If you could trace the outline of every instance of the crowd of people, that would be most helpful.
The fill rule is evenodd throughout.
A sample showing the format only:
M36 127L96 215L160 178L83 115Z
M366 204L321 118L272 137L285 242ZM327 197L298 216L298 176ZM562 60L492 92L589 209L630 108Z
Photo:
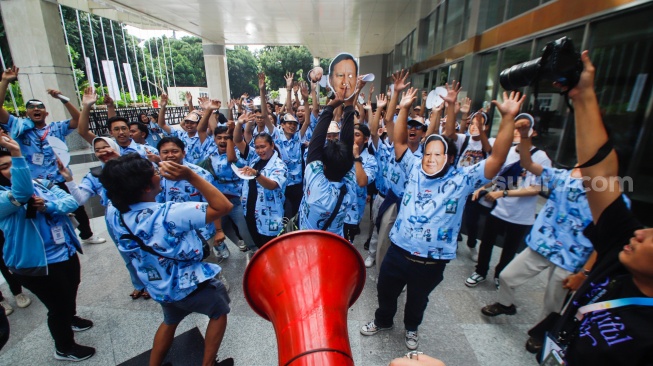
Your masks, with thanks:
M526 96L507 90L499 101L491 101L501 117L497 134L490 139L488 110L471 108L484 102L459 99L460 83L447 84L442 103L427 112L425 91L417 105L418 90L409 86L407 70L394 73L389 91L373 97L373 85L366 101L360 90L366 85L356 58L346 52L335 56L327 71L329 98L323 107L318 102L317 82L324 70L315 69L307 74L307 82L296 82L293 73L286 74L286 104L269 101L263 72L257 77L262 105L254 106L246 96L228 102L228 116L219 112L223 102L200 97L198 110L188 94L189 113L178 128L166 122L167 95L161 95L158 116L141 115L133 122L120 115L107 95L109 137L95 135L89 128L89 115L98 97L90 87L84 91L81 112L62 99L72 119L46 123L47 109L41 100L28 100L24 119L0 110L0 228L3 232L1 269L20 308L31 303L20 287L28 288L48 309L48 324L58 360L78 361L92 357L96 349L76 343L74 333L93 327L92 321L77 316L76 299L80 278L79 254L85 246L106 241L92 233L83 205L91 196L100 195L109 234L125 263L133 288L131 298L152 298L161 305L164 319L154 337L150 365L162 365L179 323L190 313L206 314L210 320L206 330L204 365L233 365L233 359L216 360L230 310L229 287L219 265L205 259L212 255L220 263L230 257L229 244L249 255L288 230L326 230L353 242L364 219L370 220L365 267L378 266L378 305L373 319L359 330L367 337L393 328L400 294L407 292L403 321L408 357L392 361L391 365L442 365L441 361L418 353L420 328L431 293L443 279L446 265L457 257L462 230L467 234L467 253L477 264L474 273L463 282L473 288L487 279L493 247L499 235L504 236L501 257L493 272L498 301L479 309L487 317L516 314L515 290L531 278L547 270L547 283L539 322L529 331L525 347L543 362L562 360L558 364L650 365L653 358L651 328L653 285L653 229L644 229L628 209L629 201L618 189L595 191L587 183L588 178L617 178L617 160L600 117L594 89L594 69L585 51L580 83L567 92L575 107L578 165L572 170L555 169L546 153L533 146L534 117L520 111ZM50 147L46 136L62 138L75 130L89 143L102 166L93 169L77 184ZM2 73L0 96L20 71L15 66ZM548 193L545 205L536 213L537 196ZM14 310L3 300L4 313ZM369 202L370 216L363 214Z

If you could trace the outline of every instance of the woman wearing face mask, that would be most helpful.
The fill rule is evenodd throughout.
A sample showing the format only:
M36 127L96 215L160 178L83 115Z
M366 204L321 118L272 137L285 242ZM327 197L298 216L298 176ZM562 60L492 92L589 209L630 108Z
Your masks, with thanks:
M241 201L245 212L245 217L249 231L258 249L278 235L283 226L283 218L285 197L284 193L286 186L288 172L287 168L276 149L271 135L264 132L255 137L253 149L241 139L234 138L234 142L241 154L247 161L249 165L240 169L241 173L254 178L247 181L243 186Z
M374 319L360 329L363 335L375 335L378 331L391 329L397 308L397 299L406 285L407 290L404 320L405 330L405 343L408 349L417 349L419 342L417 330L422 321L430 292L443 280L443 273L447 263L456 257L457 237L467 196L494 177L499 171L511 146L514 120L524 99L519 94L511 93L510 98L505 92L503 103L494 102L502 115L501 125L490 157L480 163L460 169L453 167L457 149L450 139L436 134L425 138L422 159L406 153L408 148L407 123L408 112L418 90L411 88L403 97L400 104L401 110L394 129L395 155L398 168L403 170L408 178L397 219L390 233L391 245L381 265L377 287L379 303Z
M102 166L91 168L90 172L86 174L79 185L74 182L69 170L58 163L60 174L64 177L66 186L79 205L82 206L93 196L99 196L101 200L100 203L106 208L110 203L107 197L105 189L99 179L104 164L109 161L119 157L120 148L115 141L107 137L96 137L92 144L95 155L102 164ZM138 277L130 259L123 256L132 284L134 290L129 296L134 300L142 297L146 300L151 298L143 283ZM116 239L112 237L114 243L117 243ZM110 230L108 234L113 235Z

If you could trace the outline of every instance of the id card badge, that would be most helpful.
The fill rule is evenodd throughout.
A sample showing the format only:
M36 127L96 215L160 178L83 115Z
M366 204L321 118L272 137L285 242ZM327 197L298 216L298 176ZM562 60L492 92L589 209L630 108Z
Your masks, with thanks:
M54 225L51 229L52 236L55 243L60 245L65 243L65 237L64 233L63 226L59 225L55 226Z
M551 335L547 332L546 334L542 352L542 360L541 366L562 366L566 365L564 358L564 351L562 347L558 344L556 342Z
M38 153L36 153L32 155L32 163L36 165L43 165L44 161L44 154Z

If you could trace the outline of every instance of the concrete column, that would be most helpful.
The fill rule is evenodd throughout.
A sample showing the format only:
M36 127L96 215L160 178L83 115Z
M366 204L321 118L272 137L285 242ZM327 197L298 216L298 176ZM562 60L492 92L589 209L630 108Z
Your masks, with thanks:
M367 101L369 94L370 85L375 84L375 94L385 93L386 84L385 81L385 72L383 64L384 62L384 55L379 54L377 55L373 55L360 57L359 62L359 75L362 75L372 73L375 75L375 81L366 85L362 91L365 93ZM373 103L377 100L373 99Z
M74 79L66 48L59 10L56 3L39 0L6 0L0 2L2 16L13 61L16 66L20 68L18 79L24 100L38 99L44 102L49 113L48 121L64 120L70 118L64 106L58 99L54 99L47 94L46 89L57 89L70 98L70 102L79 107L75 89ZM88 145L76 134L71 134L67 140L71 150L78 149Z
M223 108L227 108L226 107L230 98L230 94L228 73L225 46L220 44L204 43L203 48L207 84L210 98L222 100ZM223 109L223 114L226 109Z

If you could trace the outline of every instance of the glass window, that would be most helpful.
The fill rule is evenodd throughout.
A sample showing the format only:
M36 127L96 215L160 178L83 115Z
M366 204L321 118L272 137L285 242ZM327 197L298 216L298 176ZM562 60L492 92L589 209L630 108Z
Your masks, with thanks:
M433 54L433 49L435 33L435 29L437 21L437 10L432 12L427 19L427 34L426 47L423 48L422 58L423 60L427 58Z
M518 16L540 5L540 0L509 0L508 11L508 19Z
M485 14L485 22L484 27L478 31L483 31L493 27L503 22L504 18L505 9L507 0L483 0L481 3L481 14Z
M435 54L439 53L442 49L442 43L444 31L444 22L445 8L444 3L438 7L438 19L436 27L436 31L434 43L434 48L433 53Z
M475 88L469 97L473 100L472 110L475 111L483 107L485 102L489 102L494 99L494 90L498 80L498 72L497 67L498 55L498 51L496 51L491 53L482 55L480 61L478 82L476 83Z
M462 31L463 18L465 10L465 0L449 0L447 3L447 16L445 28L444 30L443 49L447 49L460 42Z

